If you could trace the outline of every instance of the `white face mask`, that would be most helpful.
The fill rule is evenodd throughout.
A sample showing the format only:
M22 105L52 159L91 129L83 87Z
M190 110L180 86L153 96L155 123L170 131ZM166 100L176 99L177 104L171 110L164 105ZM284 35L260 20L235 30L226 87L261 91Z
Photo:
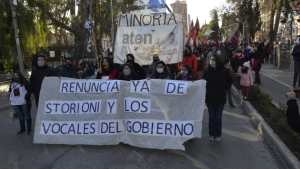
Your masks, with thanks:
M163 73L164 72L164 68L158 68L156 69L158 73Z
M127 68L125 68L124 70L123 68L123 73L125 76L129 76L131 74L131 70Z
M185 70L181 70L181 74L184 75L188 75L188 71Z
M214 60L210 60L210 66L214 68L216 67L216 62Z

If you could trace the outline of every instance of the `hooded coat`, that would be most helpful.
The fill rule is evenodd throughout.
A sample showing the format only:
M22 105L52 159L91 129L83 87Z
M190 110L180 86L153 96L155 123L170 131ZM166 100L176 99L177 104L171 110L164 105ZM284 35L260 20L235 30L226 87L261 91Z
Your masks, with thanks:
M37 103L38 103L39 95L41 88L42 83L45 77L53 75L52 74L52 70L46 65L42 67L37 66L37 63L35 69L33 69L30 79L30 82L31 90L35 97Z
M226 102L226 92L230 87L230 82L232 81L228 72L223 66L218 66L215 68L209 66L207 71L204 74L204 78L207 82L206 87L206 104L209 105L213 105L211 106L218 105L216 106L224 105Z
M160 62L156 63L155 70L154 68L154 73L151 75L151 79L170 79L171 76L170 75L168 71L167 65L162 61L158 61ZM164 72L162 73L158 73L156 69L157 65L158 65L160 64L164 65Z

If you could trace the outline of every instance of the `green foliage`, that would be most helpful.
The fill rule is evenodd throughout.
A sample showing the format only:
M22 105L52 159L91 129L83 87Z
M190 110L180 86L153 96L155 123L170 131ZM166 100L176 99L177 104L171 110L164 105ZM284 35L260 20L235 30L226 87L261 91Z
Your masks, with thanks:
M260 10L260 5L258 1L259 0L228 0L228 2L232 3L233 7L236 10L232 11L225 11L222 16L222 19L225 19L221 21L226 24L224 25L228 25L228 23L237 22L242 26L239 27L243 28L243 24L245 27L245 40L253 40L257 31L259 31L262 25L260 15L261 15ZM240 30L242 34L243 29L241 29ZM229 28L224 28L227 29L231 29ZM226 33L226 30L222 30L225 31Z
M47 42L46 38L48 29L44 21L41 17L41 13L38 12L34 7L30 6L29 0L28 1L24 0L25 1L19 1L18 5L16 8L16 12L19 30L19 35L23 54L26 60L30 63L31 57L34 54L39 50L39 48L47 46ZM6 70L10 70L14 63L15 59L13 59L16 54L15 49L16 49L15 44L14 33L12 25L12 18L10 5L8 0L0 1L0 35L0 59L4 62L0 62L2 68Z
M213 31L211 34L210 38L214 40L219 40L220 38L220 34L219 19L218 11L215 9L214 8L211 12L211 17L212 19L210 23L209 24L210 29Z

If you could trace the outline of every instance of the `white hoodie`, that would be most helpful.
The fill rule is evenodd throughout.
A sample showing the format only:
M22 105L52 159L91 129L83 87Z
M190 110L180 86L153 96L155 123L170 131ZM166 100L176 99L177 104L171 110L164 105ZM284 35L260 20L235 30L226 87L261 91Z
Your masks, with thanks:
M10 103L12 106L19 105L25 105L26 103L26 99L25 97L27 93L27 91L24 85L22 87L21 84L14 82L13 82L10 87L11 87L10 98ZM17 89L19 89L20 94L19 96L15 96L14 94L14 90Z

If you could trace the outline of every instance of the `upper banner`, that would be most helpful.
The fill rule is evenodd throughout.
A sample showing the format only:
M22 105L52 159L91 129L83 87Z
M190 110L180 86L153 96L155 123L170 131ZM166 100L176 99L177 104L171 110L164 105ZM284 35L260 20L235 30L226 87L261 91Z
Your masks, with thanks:
M205 102L205 90L206 82L202 81L190 82L166 80L146 80L126 82L122 81L86 80L66 79L53 77L49 77L44 80L42 87L35 127L34 139L34 143L59 144L84 145L115 145L121 142L134 146L147 148L162 149L177 149L184 150L183 142L193 138L201 138L203 114Z
M176 21L176 17L172 14L162 13L151 13L147 14L135 13L120 15L118 19L118 27L116 39L115 43L114 58L114 63L124 64L126 60L126 54L131 53L136 57L136 62L142 65L148 65L152 64L152 58L154 54L158 54L161 60L168 64L172 64L177 63L182 61L183 43L183 28L181 23Z

